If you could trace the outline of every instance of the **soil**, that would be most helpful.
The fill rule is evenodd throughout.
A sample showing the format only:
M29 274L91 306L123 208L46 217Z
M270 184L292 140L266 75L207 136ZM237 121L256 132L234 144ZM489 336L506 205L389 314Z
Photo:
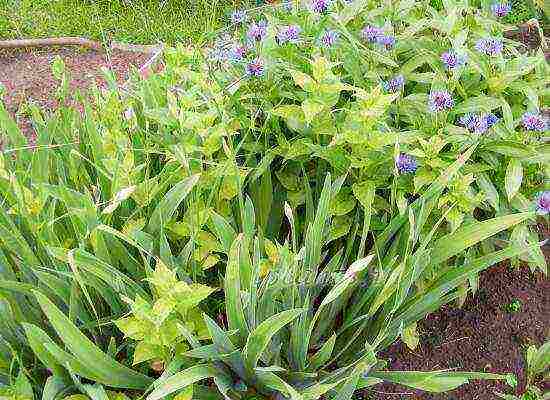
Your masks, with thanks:
M540 273L532 274L528 267L512 270L505 262L482 273L480 279L480 288L475 296L469 298L461 309L454 306L448 306L430 316L419 325L421 336L420 344L415 351L409 350L403 342L397 342L380 356L391 361L389 369L396 370L414 370L427 371L441 369L465 371L482 371L494 373L514 373L518 379L517 394L521 393L525 385L525 371L524 356L526 347L531 344L539 346L550 338L550 281ZM498 381L474 381L451 392L444 394L430 394L391 384L380 385L374 388L377 391L364 399L467 400L486 400L499 399L493 392L510 393L514 391L503 383ZM506 306L515 300L519 300L522 308L517 312L506 311ZM544 390L550 390L548 383L539 386ZM546 247L546 259L550 254Z
M539 49L545 40L548 41L548 32L545 32L546 39L542 37L538 21L531 21L521 24L510 30L504 32L504 36L509 39L522 43L525 47L518 49L521 51L535 51ZM550 62L550 52L547 46L542 46L546 60Z
M11 115L17 118L19 124L25 134L32 139L34 133L30 122L23 113L17 113L23 103L31 101L46 110L55 109L58 105L54 95L59 83L53 76L51 72L51 64L56 56L60 56L64 61L71 78L70 85L70 93L82 92L94 84L102 87L106 84L101 71L101 67L106 67L114 72L119 82L124 82L132 65L138 67L144 64L151 55L140 53L117 51L106 53L75 47L50 48L26 50L0 50L0 82L5 88L4 104Z
M539 32L539 27L538 22L528 22L523 24L519 25L514 29L506 32L503 34L508 38L523 43L527 49L531 50L535 50L541 47L542 39Z

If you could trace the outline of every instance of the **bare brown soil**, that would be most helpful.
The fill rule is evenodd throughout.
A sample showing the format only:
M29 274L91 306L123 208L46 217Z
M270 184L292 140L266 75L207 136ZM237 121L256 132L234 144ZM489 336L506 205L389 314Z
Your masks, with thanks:
M20 126L25 133L32 138L33 132L31 124L26 116L22 113L18 113L22 104L31 101L47 110L55 109L58 105L54 95L59 83L51 73L51 64L56 56L60 56L64 61L71 78L70 89L71 93L81 92L95 84L103 87L106 83L101 70L104 66L114 72L119 82L125 81L131 66L140 67L150 55L139 53L116 51L105 53L77 47L69 48L62 47L60 48L50 48L26 50L0 50L0 82L5 88L6 94L3 100L5 105L12 116L16 117Z
M481 273L480 288L474 298L470 297L461 309L449 306L429 316L419 327L421 331L421 342L417 350L411 351L401 342L395 343L381 358L391 359L390 370L428 370L447 369L465 371L482 371L496 373L514 373L518 379L517 394L524 389L525 366L524 357L526 347L531 344L539 346L550 337L550 281L539 273L534 274L526 267L515 270L509 268L505 262ZM475 381L447 394L429 394L396 385L387 384L374 388L378 392L365 399L466 400L490 400L499 398L493 392L513 392L504 383L492 381ZM506 306L516 299L522 303L520 310L515 313L506 311ZM542 389L550 390L544 383L540 383Z

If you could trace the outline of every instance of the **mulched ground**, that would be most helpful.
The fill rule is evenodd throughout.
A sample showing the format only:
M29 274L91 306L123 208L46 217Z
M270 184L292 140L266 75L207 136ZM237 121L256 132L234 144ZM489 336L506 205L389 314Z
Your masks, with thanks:
M523 390L525 373L524 355L526 347L531 344L539 346L550 337L550 281L540 273L532 274L527 267L512 271L505 262L481 274L480 289L474 298L470 297L461 309L449 306L429 316L419 327L421 334L421 343L415 351L411 351L401 342L396 342L381 358L391 359L390 370L423 370L450 369L466 371L483 371L497 373L515 373L518 379L518 394ZM498 398L493 391L511 391L505 384L492 381L476 381L447 394L429 394L396 385L381 385L374 388L378 392L366 398L375 400L398 399L431 400L490 400ZM505 312L505 306L517 299L521 301L521 308L518 313ZM539 385L545 390L550 390L548 383Z
M77 90L83 91L95 83L101 86L106 84L101 72L101 67L106 67L114 71L119 81L123 82L126 78L131 66L139 67L144 64L150 55L140 53L116 51L108 53L102 53L78 47L61 47L57 48L31 49L27 50L0 50L0 81L7 91L3 101L11 115L17 116L19 124L25 133L32 137L33 133L31 125L25 116L17 113L21 104L31 100L45 109L52 110L58 105L53 95L59 84L51 72L51 64L56 56L61 56L71 77L70 85L72 94Z

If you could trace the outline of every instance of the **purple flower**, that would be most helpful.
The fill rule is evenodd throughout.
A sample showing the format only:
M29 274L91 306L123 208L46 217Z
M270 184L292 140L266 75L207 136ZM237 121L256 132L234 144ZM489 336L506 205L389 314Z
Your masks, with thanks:
M311 10L317 13L326 13L332 4L332 0L311 0Z
M490 128L497 123L498 123L499 119L496 115L492 113L489 113L485 115L485 117L486 123L488 128Z
M255 41L260 41L264 39L267 34L267 21L263 20L256 23L252 23L249 27L247 34L248 39Z
M494 3L491 7L491 9L495 17L502 18L507 16L510 12L512 8L510 4L508 3L504 3L500 2L502 3Z
M231 22L234 24L240 24L246 21L247 17L246 12L241 10L235 10L231 15Z
M472 132L478 124L479 120L479 118L476 114L470 113L464 115L459 118L459 124L463 126Z
M463 126L471 132L478 134L483 134L494 125L498 122L499 118L493 113L483 114L478 115L478 114L469 113L459 118L459 124Z
M283 44L287 42L291 43L295 43L299 41L301 29L298 25L288 25L290 26L285 26L281 28L277 35L277 40L279 44Z
M502 52L503 48L503 42L496 38L484 38L479 40L478 40L475 46L476 50L481 53L493 57L498 56Z
M481 134L485 133L488 128L486 121L486 119L479 115L472 114L468 114L460 119L461 123L472 133Z
M414 173L417 170L418 166L417 160L412 156L405 153L400 153L397 157L395 161L396 168L400 174Z
M322 45L327 48L331 47L337 42L339 38L339 34L337 31L331 30L327 30L322 35L320 40Z
M466 58L464 56L460 56L452 50L448 50L450 51L445 52L441 55L441 59L446 68L450 70L463 66L466 62Z
M383 86L385 90L389 92L394 93L401 91L403 89L405 80L404 79L403 75L398 75L391 79L387 82L383 82Z
M539 215L545 215L550 214L550 191L545 191L541 193L540 193L536 200L536 210Z
M532 131L543 132L548 129L548 124L546 120L537 112L528 112L523 115L522 119L522 123L525 129Z
M469 113L459 118L459 124L463 126L471 132L478 134L483 134L495 124L498 122L499 118L495 115L491 113L483 115Z
M239 61L243 59L246 55L247 49L245 46L239 45L235 45L237 46L232 47L230 51L229 52L229 59L232 61Z
M454 105L454 101L452 95L448 91L442 90L444 91L432 91L429 96L428 107L431 112L439 112L447 109L451 109Z
M381 45L387 50L389 50L394 47L396 40L394 36L388 35L377 36L376 42L380 45Z
M246 67L246 73L248 76L257 77L261 77L264 73L264 66L260 59L255 59L247 64Z
M363 28L361 34L363 38L363 39L369 42L377 42L378 38L383 35L383 31L380 28L369 25L368 25Z

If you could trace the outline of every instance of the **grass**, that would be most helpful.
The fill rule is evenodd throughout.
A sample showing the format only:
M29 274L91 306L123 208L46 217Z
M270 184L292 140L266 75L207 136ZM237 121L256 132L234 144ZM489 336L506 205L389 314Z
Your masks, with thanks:
M80 36L103 41L114 40L118 41L145 44L162 42L167 43L197 41L206 33L218 28L227 20L228 13L236 8L245 6L248 0L5 0L0 2L0 39L33 38L64 36Z
M5 0L0 2L0 39L33 38L64 36L81 36L102 41L114 40L124 42L146 44L162 42L167 43L198 41L207 33L219 28L227 20L227 16L233 9L257 4L259 0ZM536 9L524 0L512 0L513 11L505 20L509 23L521 23L537 16ZM442 8L442 0L432 0L432 5L438 9Z
M541 17L533 4L527 1L523 0L511 0L512 12L505 18L505 22L512 24L518 24L523 23L529 20L534 18Z

